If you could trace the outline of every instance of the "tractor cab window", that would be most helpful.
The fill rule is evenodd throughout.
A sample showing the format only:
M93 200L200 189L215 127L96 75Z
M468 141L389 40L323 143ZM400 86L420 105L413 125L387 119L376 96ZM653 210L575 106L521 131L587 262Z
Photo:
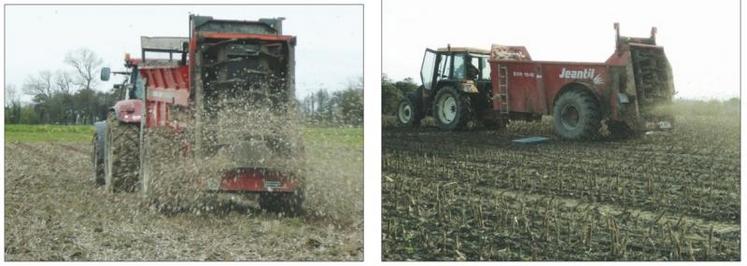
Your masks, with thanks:
M437 74L437 79L438 81L446 79L450 79L449 78L451 71L451 55L447 54L440 54L439 57L440 57L438 69Z
M480 66L480 58L475 56L470 56L469 58L471 62L472 67L473 65L479 72Z
M481 71L480 78L482 80L490 80L490 66L488 62L488 58L486 57L480 57L480 73Z
M434 80L434 71L438 71L435 69L436 65L436 54L434 50L427 49L424 56L423 62L421 68L421 81L425 89L429 90L432 89L432 85Z
M129 91L128 95L128 99L143 99L144 97L145 79L142 78L137 68L133 68L130 80L132 82L130 86L128 86Z
M470 58L471 64L467 70L467 75L468 79L477 80L482 80L487 79L483 75L488 65L483 62L487 58L474 55L470 54ZM488 72L488 80L489 78L489 70Z
M453 55L454 65L453 79L460 80L465 79L467 66L465 63L465 55Z

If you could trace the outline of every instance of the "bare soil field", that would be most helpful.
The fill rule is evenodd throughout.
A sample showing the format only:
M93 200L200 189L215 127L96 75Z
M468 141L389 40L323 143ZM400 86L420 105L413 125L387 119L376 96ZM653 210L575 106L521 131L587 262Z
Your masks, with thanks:
M707 260L740 260L740 123L738 110L732 113L678 115L673 132L646 135L631 139L576 142L560 140L552 134L551 119L546 118L540 123L514 123L503 131L442 132L433 128L405 129L392 128L383 130L382 245L384 260ZM549 142L533 145L511 144L514 138L537 135L552 137Z
M32 142L5 142L5 261L65 260L146 261L251 260L255 261L284 260L362 260L363 243L362 200L362 144L359 137L345 143L335 139L334 131L317 130L312 134L315 139L306 142L311 166L305 216L298 217L283 217L260 210L251 196L239 194L220 194L220 208L172 213L164 213L151 208L135 193L108 193L93 184L89 142L36 141ZM328 182L342 184L333 189L320 185ZM351 134L359 134L363 130L358 129Z

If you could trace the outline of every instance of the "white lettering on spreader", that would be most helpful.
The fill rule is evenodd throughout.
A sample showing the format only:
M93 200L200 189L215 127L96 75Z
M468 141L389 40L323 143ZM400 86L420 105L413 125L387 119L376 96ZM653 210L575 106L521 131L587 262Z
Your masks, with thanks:
M603 81L599 74L595 75L595 69L591 68L587 68L582 70L569 70L564 67L561 71L559 78L568 79L587 79L592 80L594 84L602 84Z

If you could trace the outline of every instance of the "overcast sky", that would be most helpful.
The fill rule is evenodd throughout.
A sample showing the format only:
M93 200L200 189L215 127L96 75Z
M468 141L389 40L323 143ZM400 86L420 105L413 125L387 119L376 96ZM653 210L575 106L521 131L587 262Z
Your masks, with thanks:
M471 46L489 49L492 43L511 45L525 45L534 60L580 61L603 62L613 53L615 48L613 22L621 22L621 35L647 37L651 26L658 26L657 44L663 46L672 67L677 97L709 99L722 99L739 96L739 4L737 0L700 1L679 1L663 0L593 1L566 0L562 1L479 1L471 0L449 1L401 1L385 0L383 8L383 72L396 81L410 76L420 83L419 71L424 49L444 47L449 43L453 46Z
M361 6L243 6L5 6L5 82L20 88L28 75L44 70L70 69L62 62L67 51L83 47L90 48L104 59L104 65L116 70L123 69L125 52L140 57L140 36L188 36L188 14L192 13L222 19L256 20L260 18L285 17L283 28L284 34L297 36L296 57L296 96L302 97L319 88L334 90L344 89L348 81L363 76L363 10ZM99 90L110 89L113 81L99 85Z

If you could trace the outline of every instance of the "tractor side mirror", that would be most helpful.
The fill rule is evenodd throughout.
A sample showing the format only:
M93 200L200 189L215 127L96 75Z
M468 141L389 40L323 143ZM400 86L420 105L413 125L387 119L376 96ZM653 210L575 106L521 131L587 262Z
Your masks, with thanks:
M110 79L111 73L111 69L108 67L104 67L101 69L100 78L103 81L107 81Z

